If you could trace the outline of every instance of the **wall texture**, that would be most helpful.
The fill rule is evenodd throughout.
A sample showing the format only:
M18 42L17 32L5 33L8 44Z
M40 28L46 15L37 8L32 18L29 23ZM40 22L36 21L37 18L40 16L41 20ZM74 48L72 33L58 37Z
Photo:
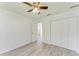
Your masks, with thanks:
M3 9L0 9L0 53L3 53L7 51L12 50L21 46L29 43L32 42L32 38L31 40L32 36L31 38L32 34L32 31L31 24L34 20L33 19L29 19L26 17L22 15L11 12Z

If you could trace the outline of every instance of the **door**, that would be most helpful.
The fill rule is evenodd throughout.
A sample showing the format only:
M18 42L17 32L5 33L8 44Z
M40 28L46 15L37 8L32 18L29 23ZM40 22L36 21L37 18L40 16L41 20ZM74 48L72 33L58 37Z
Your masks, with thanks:
M42 42L42 22L41 22L37 24L37 38L38 42Z
M51 38L52 44L63 47L67 48L67 43L68 45L67 40L67 21L65 20L61 20L57 21L53 21L51 24Z
M77 48L77 18L75 17L72 17L63 19L56 20L51 22L51 38L52 44L66 48L73 50L76 50Z

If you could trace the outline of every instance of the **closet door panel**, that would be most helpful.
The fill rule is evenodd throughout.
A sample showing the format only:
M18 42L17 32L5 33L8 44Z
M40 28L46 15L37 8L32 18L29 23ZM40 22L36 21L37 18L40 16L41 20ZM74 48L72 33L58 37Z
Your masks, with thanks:
M64 21L60 20L58 21L53 21L51 24L51 38L52 44L64 47L67 47L67 29L66 31L67 27L67 26L66 22L67 23L64 19Z
M68 24L67 28L68 32L67 31L68 39L68 48L71 49L76 50L77 48L77 34L78 36L77 31L77 18L75 17L71 17L73 18L68 18L67 21L67 26Z
M67 48L72 50L76 50L77 48L77 18L75 17L70 17L72 18L67 18L63 19L55 20L51 22L51 40L52 44L62 47Z

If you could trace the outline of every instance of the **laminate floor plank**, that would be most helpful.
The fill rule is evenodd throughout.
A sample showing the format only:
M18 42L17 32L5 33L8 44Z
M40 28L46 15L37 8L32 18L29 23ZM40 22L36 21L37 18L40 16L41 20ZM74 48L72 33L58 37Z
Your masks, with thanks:
M39 42L41 43L35 42L28 44L23 46L10 51L2 54L0 54L0 56L79 56L79 54L77 52L67 49L57 46L53 45L51 45L43 43Z

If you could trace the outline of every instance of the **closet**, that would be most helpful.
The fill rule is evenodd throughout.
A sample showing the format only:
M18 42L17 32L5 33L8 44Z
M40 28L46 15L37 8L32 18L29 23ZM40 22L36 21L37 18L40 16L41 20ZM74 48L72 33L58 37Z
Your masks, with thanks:
M78 42L77 44L78 40L78 20L76 16L72 17L65 18L53 20L51 22L51 42L54 46L55 45L69 49L74 50L76 50L78 45L77 46Z

